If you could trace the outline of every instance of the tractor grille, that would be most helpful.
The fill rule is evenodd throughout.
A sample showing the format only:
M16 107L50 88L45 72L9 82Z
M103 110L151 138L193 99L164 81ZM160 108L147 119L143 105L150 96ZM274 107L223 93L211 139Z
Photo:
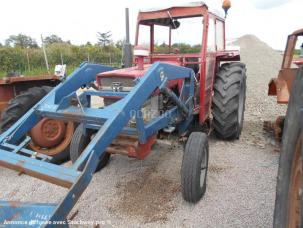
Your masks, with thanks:
M135 83L134 78L128 77L118 77L114 76L116 77L101 77L100 80L101 89L108 90L112 90L117 89L117 85L119 87L119 91L130 91L135 85Z

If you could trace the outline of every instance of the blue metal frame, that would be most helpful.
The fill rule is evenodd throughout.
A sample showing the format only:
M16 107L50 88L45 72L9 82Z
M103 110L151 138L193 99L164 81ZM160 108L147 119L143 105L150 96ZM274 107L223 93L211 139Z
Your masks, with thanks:
M82 86L90 83L95 80L96 73L113 70L109 67L85 63L63 82L53 90L8 130L0 136L0 165L11 168L62 186L69 188L69 192L58 205L50 204L37 205L23 204L17 207L13 207L6 201L0 201L0 222L15 215L14 220L31 219L26 212L31 211L38 214L41 221L60 221L64 220L90 182L101 156L114 139L122 132L126 132L130 134L138 134L140 143L145 143L149 137L168 126L177 126L181 132L186 130L192 119L194 103L194 74L191 69L157 62L153 64L145 75L141 78L130 92L96 91L84 91L78 98L75 91ZM48 157L36 153L25 148L30 139L22 140L28 131L43 117L49 117L62 120L82 122L86 128L91 128L97 130L95 136L74 164L69 168L51 164ZM145 124L141 114L141 108L157 89L169 97L175 103L174 107ZM90 96L99 96L104 97L113 96L122 98L113 104L101 109L90 108ZM169 80L184 79L182 89L179 97L170 90L166 85ZM136 121L136 128L125 127L133 116ZM74 99L82 104L76 106L70 105ZM24 156L27 152L33 157Z

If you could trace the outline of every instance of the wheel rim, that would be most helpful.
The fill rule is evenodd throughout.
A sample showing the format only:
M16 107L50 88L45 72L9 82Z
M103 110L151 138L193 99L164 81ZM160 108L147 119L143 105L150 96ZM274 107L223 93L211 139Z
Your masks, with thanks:
M44 118L43 118L30 132L32 140L37 146L45 148L49 148L57 146L63 139L66 133L66 126L64 122L62 121L52 119Z
M72 122L68 122L66 125L65 135L64 136L59 144L52 147L47 147L49 148L42 147L34 143L34 141L31 141L29 144L30 148L39 153L48 155L49 156L53 156L58 154L64 151L69 145L71 141L74 131L74 123Z
M300 221L301 213L302 208L301 208L302 186L302 134L297 141L296 145L295 154L293 161L290 182L288 197L288 222L287 227L291 228L296 227L300 227L302 221Z
M200 187L202 188L204 184L206 178L207 168L207 148L204 148L202 156L201 166L200 181Z
M245 98L244 91L244 86L242 81L240 84L240 85L239 104L238 102L239 106L238 111L238 124L241 129L243 117L244 111L243 113L244 109Z

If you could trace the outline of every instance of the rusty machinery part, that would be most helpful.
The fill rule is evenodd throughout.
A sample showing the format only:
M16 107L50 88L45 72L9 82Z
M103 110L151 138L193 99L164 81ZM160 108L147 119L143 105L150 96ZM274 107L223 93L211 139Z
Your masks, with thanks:
M287 227L302 227L302 202L302 194L303 174L302 176L303 168L302 169L303 164L302 155L303 137L301 134L299 138L297 141L295 148L295 152L292 163L292 168L291 173L289 190L288 213L288 220Z
M214 95L212 107L213 121L214 132L219 138L227 140L239 139L242 130L244 117L246 94L246 68L244 64L239 62L235 62L231 63L226 63L221 66L216 76L214 87Z
M71 141L70 148L70 158L73 163L76 161L86 147L90 142L94 135L94 131L92 130L87 130L86 135L85 133L83 124L79 124L74 133ZM106 166L109 161L110 157L110 153L103 153L102 158L101 156L100 161L95 171L96 172L100 171L100 170Z
M289 99L290 93L295 76L296 75L297 69L281 69L277 78L272 78L268 86L268 95L271 96L277 96L277 103L282 104L287 104Z
M287 104L288 102L292 87L293 81L295 80L298 69L297 67L293 67L295 63L298 67L303 64L303 59L294 59L294 54L297 42L298 42L298 37L303 37L303 29L299 29L288 36L286 47L284 53L282 65L277 78L271 79L268 89L268 96L277 96L277 102L280 104Z
M194 132L190 134L190 135L186 144L183 156L181 170L181 186L183 198L187 201L191 203L196 203L202 198L205 193L206 189L206 182L208 166L209 154L209 148L207 135L201 132Z
M30 131L30 133L31 137L34 144L38 145L40 147L49 148L53 146L56 146L61 142L65 135L66 131L65 123L62 121L57 121L52 119L44 118Z
M140 144L137 136L124 135L120 134L117 138L113 140L111 144L105 151L111 154L120 154L124 155L141 160L143 160L151 151L152 147L155 143L157 138L157 135L155 134L148 138L146 143L144 144Z
M57 155L56 158L54 156L54 162L60 162L66 159L67 155L68 155L67 151L73 134L74 128L73 123L68 123L67 125L60 121L45 119L43 119L34 127L30 133L31 136L33 136L33 141L28 145L37 152L40 153L52 156ZM0 128L2 132L6 130L11 126L48 93L52 90L53 87L45 86L40 87L34 87L29 89L25 92L21 94L10 100L9 104L2 114ZM59 135L55 135L47 137L47 133L42 131L41 126L49 127L49 123L56 124ZM62 154L59 156L60 152Z
M263 129L266 131L271 132L274 134L275 139L279 142L282 140L282 136L284 127L285 116L280 116L275 120L277 121L264 121L263 125Z
M30 135L33 140L28 144L34 151L51 156L57 155L68 149L73 136L74 128L74 123L72 122L65 123L61 121L44 118L30 131Z
M301 121L303 113L301 108L303 105L303 67L301 67L294 82L289 102L286 118L285 117L284 129L282 141L282 148L280 156L277 182L275 207L274 216L274 227L278 228L293 227L302 227L303 223L302 218L303 213L302 208L302 195L303 185L302 168L303 164L302 159L303 133L303 129Z

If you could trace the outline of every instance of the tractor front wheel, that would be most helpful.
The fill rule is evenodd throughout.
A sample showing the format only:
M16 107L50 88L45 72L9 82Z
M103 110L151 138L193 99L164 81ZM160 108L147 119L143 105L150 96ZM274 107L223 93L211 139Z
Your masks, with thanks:
M219 71L216 76L216 80L214 86L214 95L212 109L213 119L213 123L215 134L220 138L226 140L230 140L239 139L242 129L243 125L245 105L246 95L246 68L244 64L239 62L234 62L232 63L226 63L221 66Z
M80 156L86 147L90 142L94 135L94 133L92 130L88 130L85 134L83 124L80 124L76 129L73 136L71 143L70 150L70 157L72 162L74 163ZM101 157L98 165L95 171L96 172L100 171L100 170L106 166L109 161L110 157L110 154L105 152Z
M183 156L181 171L181 185L183 198L188 202L192 203L196 203L202 198L205 193L206 189L206 183L208 164L209 153L209 149L207 135L201 132L194 132L190 134L190 135L186 144Z

